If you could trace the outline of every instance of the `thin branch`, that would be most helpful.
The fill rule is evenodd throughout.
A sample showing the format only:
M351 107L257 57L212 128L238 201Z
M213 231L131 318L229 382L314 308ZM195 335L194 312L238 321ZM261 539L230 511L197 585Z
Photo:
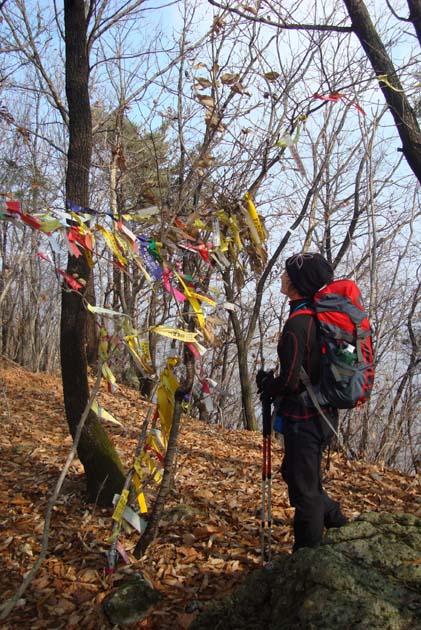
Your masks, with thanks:
M339 26L323 24L291 24L281 21L277 22L265 17L260 17L252 15L249 13L245 13L238 9L230 6L221 4L213 0L208 0L209 4L215 7L237 15L249 21L272 26L284 30L291 30L322 31L344 33L351 33L353 28L345 26Z
M4 603L1 610L0 619L5 619L13 609L33 579L39 568L47 555L51 520L53 509L61 490L64 481L70 467L77 453L77 449L81 435L90 411L93 402L98 392L102 377L102 363L100 360L98 367L96 381L77 427L73 444L68 454L67 458L52 495L48 501L41 544L41 551L36 561L14 595Z
M388 8L392 14L397 20L405 22L410 22L410 19L399 16L398 14L392 6L389 0L386 0L386 3Z

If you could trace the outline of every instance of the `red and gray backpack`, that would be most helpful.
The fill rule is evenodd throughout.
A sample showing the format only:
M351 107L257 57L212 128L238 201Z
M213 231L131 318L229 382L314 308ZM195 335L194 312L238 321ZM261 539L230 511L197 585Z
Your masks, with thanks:
M319 385L312 385L306 371L301 368L301 379L313 404L321 412L320 406L330 406L341 409L349 409L367 402L371 395L374 381L375 367L373 353L370 323L361 301L361 292L352 280L337 280L322 288L314 297L313 310L307 309L299 310L291 316L301 313L316 315L319 326L321 349L321 376Z

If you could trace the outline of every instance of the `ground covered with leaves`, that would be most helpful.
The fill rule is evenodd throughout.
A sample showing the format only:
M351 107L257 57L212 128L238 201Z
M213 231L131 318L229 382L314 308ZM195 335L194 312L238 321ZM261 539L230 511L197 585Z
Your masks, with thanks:
M97 629L110 627L101 611L101 603L107 594L130 574L141 572L162 595L160 602L138 627L153 630L182 630L188 627L201 607L211 600L225 596L244 579L247 573L260 566L261 436L245 431L233 431L184 417L179 442L179 452L173 490L156 540L141 560L136 560L131 553L138 539L137 532L123 532L120 538L130 561L127 565L121 560L114 575L105 575L108 540L112 532L112 510L86 503L83 469L77 460L73 463L53 512L47 558L14 610L1 627L11 629L72 628ZM71 443L64 415L60 377L51 375L29 373L8 361L0 359L0 442L1 474L0 487L1 561L0 586L3 600L12 596L39 554L47 504L65 462ZM419 479L358 461L350 461L333 452L329 470L325 474L325 487L333 498L340 499L344 511L350 519L365 511L406 512L421 515L421 495ZM112 396L103 388L100 395L100 403L122 422L122 426L106 423L126 468L130 467L147 406L133 389L122 388ZM276 443L273 449L273 476L272 493L273 513L272 550L274 554L289 553L292 545L291 532L292 511L288 504L286 489L279 472L283 449Z

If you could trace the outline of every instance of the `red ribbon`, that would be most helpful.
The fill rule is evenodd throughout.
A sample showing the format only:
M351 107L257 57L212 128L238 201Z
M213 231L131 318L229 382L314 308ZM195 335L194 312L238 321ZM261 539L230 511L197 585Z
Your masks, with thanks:
M355 102L350 99L344 94L336 92L333 92L326 96L317 93L313 94L313 98L324 101L329 101L337 103L340 99L344 100L355 107L362 115L366 115L365 111Z

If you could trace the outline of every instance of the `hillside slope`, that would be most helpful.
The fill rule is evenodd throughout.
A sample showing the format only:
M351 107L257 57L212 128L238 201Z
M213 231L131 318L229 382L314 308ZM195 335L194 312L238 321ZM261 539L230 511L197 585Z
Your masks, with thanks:
M142 560L136 562L130 553L137 540L137 533L123 534L120 539L133 562L126 566L121 562L116 576L104 576L105 554L112 529L111 512L85 503L83 472L78 460L72 466L53 514L48 556L23 598L2 628L83 628L87 630L108 627L101 613L99 604L112 587L129 572L142 571L164 596L149 618L137 626L154 630L180 630L187 627L197 612L189 612L206 601L224 596L252 570L260 566L261 437L246 431L231 431L184 417L180 436L178 463L172 495L157 539ZM29 373L8 361L0 360L0 455L1 461L0 502L2 533L0 552L3 569L0 575L0 588L4 599L12 595L39 553L46 504L63 466L71 443L64 416L60 377ZM421 497L419 480L357 461L347 461L334 452L325 481L326 490L335 498L340 498L345 513L352 518L364 511L408 512L421 515ZM142 422L147 406L133 390L122 388L112 396L103 388L99 402L123 423L123 427L106 423L126 467L130 466ZM273 554L288 553L291 547L291 510L288 505L286 489L278 471L282 456L281 446L275 444L273 459Z

